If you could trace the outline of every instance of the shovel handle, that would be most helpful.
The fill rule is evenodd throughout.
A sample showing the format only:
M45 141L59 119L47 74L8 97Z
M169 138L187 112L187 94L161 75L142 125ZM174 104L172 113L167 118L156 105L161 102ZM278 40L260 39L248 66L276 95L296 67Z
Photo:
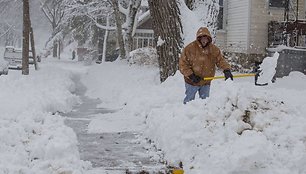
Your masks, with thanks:
M246 77L256 76L256 74L254 73L250 74L243 74L233 75L233 78L237 78ZM223 79L226 77L222 76L217 76L213 77L204 77L204 80L210 80L219 79Z

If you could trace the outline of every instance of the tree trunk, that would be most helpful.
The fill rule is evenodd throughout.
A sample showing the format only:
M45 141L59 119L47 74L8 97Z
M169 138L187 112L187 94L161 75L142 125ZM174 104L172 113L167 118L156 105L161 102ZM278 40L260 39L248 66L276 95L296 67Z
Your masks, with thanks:
M58 44L56 40L54 40L53 43L53 57L56 58L57 56L58 48Z
M98 61L95 63L102 63L103 55L104 54L103 49L104 45L103 44L104 40L103 39L105 35L106 30L103 29L98 27L97 31L98 30L97 38L98 37L97 45L98 55ZM103 22L102 18L98 18L97 21L100 24L104 23Z
M106 55L107 41L109 33L109 32L107 29L105 32L103 44L103 53L101 62L103 62L101 63L105 62L106 58Z
M30 25L30 21L29 4L29 0L23 0L23 41L22 58L22 74L24 75L28 75L29 73L29 43Z
M60 59L60 58L61 54L60 56L62 47L61 42L61 41L59 39L58 44L58 59Z
M129 12L127 18L127 28L126 32L125 43L126 55L129 55L129 51L130 52L132 51L133 43L133 39L132 34L133 36L133 31L136 19L136 15L141 3L141 0L130 0L129 8Z
M177 5L176 0L149 0L149 6L151 14L153 18L153 26L155 38L158 42L157 47L158 59L160 71L160 78L161 82L165 81L168 77L174 75L178 69L178 63L180 52L182 45L182 37L181 39L182 27L181 22L179 16L180 13ZM159 44L161 40L165 43Z
M119 45L120 53L120 57L121 59L125 59L126 57L124 45L124 43L122 31L122 21L120 15L118 1L116 0L112 0L113 9L114 9L116 23L117 33L117 40Z
M106 30L105 31L103 45L103 53L101 62L103 62L101 63L105 62L106 58L106 54L107 42L109 33L108 29ZM106 26L109 27L110 25L110 21L109 23L110 18L108 14L106 20Z

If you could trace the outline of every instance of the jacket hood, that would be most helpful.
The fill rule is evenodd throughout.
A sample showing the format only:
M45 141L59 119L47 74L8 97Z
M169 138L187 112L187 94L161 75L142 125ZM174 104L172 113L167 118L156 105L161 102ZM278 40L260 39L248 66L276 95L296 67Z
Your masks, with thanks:
M207 27L202 27L198 29L198 30L196 35L197 41L199 37L202 36L208 36L209 40L209 44L210 43L212 42L212 38L210 33Z

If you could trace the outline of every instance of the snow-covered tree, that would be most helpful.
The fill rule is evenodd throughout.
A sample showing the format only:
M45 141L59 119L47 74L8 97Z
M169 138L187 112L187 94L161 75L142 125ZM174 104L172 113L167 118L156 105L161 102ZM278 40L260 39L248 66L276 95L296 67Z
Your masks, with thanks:
M64 0L71 4L66 7L67 14L64 21L62 25L64 29L63 34L66 39L70 40L77 41L79 47L80 46L89 47L93 50L98 51L98 59L103 62L105 60L108 35L110 30L115 30L111 14L113 13L112 7L109 1L105 0L96 0L80 1L76 1Z
M22 2L18 1L3 0L1 1L0 2L0 44L14 46L20 46L20 42L22 30Z
M124 26L125 30L126 28L125 38L125 42L126 52L128 53L132 51L133 41L132 36L137 24L137 13L139 9L141 2L141 0L130 0L129 3L128 8L128 12L126 15L126 22Z
M115 18L116 20L117 36L117 40L119 45L120 57L124 59L126 56L126 51L125 49L123 36L122 29L122 19L120 14L119 5L118 1L116 0L112 0L112 4L114 11Z
M118 41L120 48L120 52L121 58L126 58L132 50L133 44L133 35L137 25L137 20L140 4L141 6L141 0L130 0L124 1L112 0L113 7L114 9L114 13L116 17L116 23L117 29ZM124 29L124 33L120 32ZM126 7L123 6L126 5Z
M183 40L185 45L189 43L195 39L195 35L197 31L199 28L204 26L209 28L213 37L215 37L217 26L217 19L219 11L219 0L177 0L180 13L181 13L180 18L182 23L183 31Z
M66 43L63 43L63 46L72 42L77 42L78 46L86 47L92 50L97 51L98 49L98 55L103 54L101 59L104 57L105 58L106 51L102 52L104 50L106 50L106 41L108 36L108 32L115 29L115 27L112 27L112 17L111 19L112 10L110 2L107 0L73 0L75 1L67 0L57 0L57 2L49 0L41 0L43 11L47 14L49 10L49 15L46 15L49 20L52 26L53 30L53 34L48 43L56 42L56 44L58 40L65 40ZM56 23L50 21L58 21ZM106 21L110 21L108 25ZM62 15L55 15L60 14Z
M170 0L166 1L162 0L149 0L150 12L153 18L154 33L157 40L157 47L158 59L160 71L160 78L161 82L165 81L169 76L174 75L178 68L178 63L180 50L182 46L182 40L181 36L182 30L181 22L179 16L180 12L176 0Z
M48 42L51 43L49 42L53 43L53 57L57 57L58 55L58 48L61 39L57 35L61 32L61 28L59 27L65 16L65 5L63 0L40 0L41 4L41 8L45 16L49 22L51 26L52 30L52 35L49 40Z

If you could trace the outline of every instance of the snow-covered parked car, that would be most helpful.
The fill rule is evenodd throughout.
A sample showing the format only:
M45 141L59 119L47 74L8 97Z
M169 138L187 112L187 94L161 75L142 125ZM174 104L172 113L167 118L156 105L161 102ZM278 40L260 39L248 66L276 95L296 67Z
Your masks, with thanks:
M4 56L4 61L5 59L8 63L9 70L10 69L21 69L22 67L22 49L18 48L14 48L13 46L7 46L5 47ZM30 51L29 58L29 64L34 64L34 60L32 55Z
M6 61L1 57L0 60L0 75L7 75L8 73L8 62Z

